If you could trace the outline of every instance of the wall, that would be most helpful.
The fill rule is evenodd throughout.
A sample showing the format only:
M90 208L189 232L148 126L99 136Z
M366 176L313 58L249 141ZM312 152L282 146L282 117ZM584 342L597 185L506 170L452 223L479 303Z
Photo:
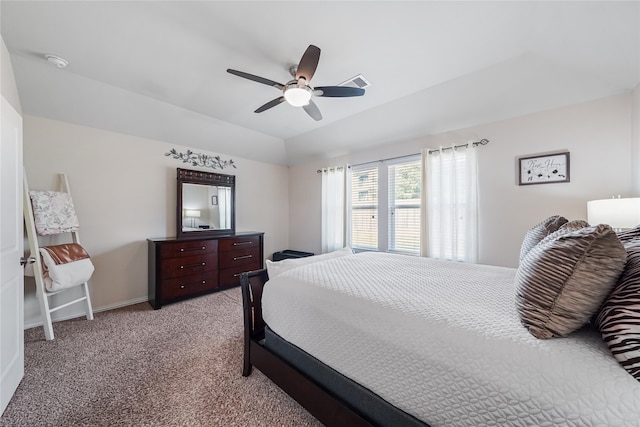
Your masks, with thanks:
M608 198L615 194L629 197L632 192L631 165L631 128L632 94L628 93L572 106L478 126L425 137L418 140L397 143L389 147L380 147L327 161L309 163L292 167L290 173L290 248L320 253L320 176L315 172L318 168L348 163L355 164L416 153L425 148L434 148L486 138L491 142L479 150L479 189L480 196L479 239L479 263L516 267L522 239L528 228L550 215L559 214L571 219L586 218L586 201L593 199ZM517 156L564 150L570 151L570 183L523 186L517 186Z
M633 192L633 196L640 196L640 84L638 84L632 93L632 105L631 118L632 122L631 137L632 145L630 158L632 170Z
M147 300L147 238L175 236L176 168L198 169L236 175L236 231L265 231L265 256L288 247L288 168L239 158L233 158L237 168L217 170L194 167L163 155L173 148L182 153L188 148L111 132L30 116L24 116L24 164L31 189L57 189L57 174L66 172L81 226L80 233L81 242L92 257L96 270L90 284L93 305L96 311ZM26 283L25 306L25 328L40 323L39 311L35 295L33 278ZM68 318L82 312L78 308L70 308L54 314L56 319ZM221 154L225 160L230 158Z
M2 38L0 36L0 93L12 106L19 114L22 114L21 106L16 83L9 52Z

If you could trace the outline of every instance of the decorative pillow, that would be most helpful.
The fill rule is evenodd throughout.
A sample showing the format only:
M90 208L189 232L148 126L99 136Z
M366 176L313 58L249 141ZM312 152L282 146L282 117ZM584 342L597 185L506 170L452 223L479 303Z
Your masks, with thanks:
M71 287L80 285L89 280L94 270L94 267L87 253L82 246L76 243L51 246L41 247L40 250L44 266L44 280L47 291L52 292Z
M572 220L561 225L557 231L561 231L563 232L580 230L581 229L590 226L588 222L583 220ZM552 232L550 235L553 234Z
M50 191L28 191L31 199L36 230L39 235L46 235L77 231L79 227L79 223L70 194L69 193Z
M625 244L632 241L636 239L640 239L640 225L633 228L621 231L620 230L617 234L620 240Z
M353 254L352 249L347 246L343 248L332 252L308 257L287 259L275 262L270 260L266 260L266 267L269 278L272 278L289 270L299 266L313 263L324 260Z
M560 226L561 226L569 221L561 216L556 215L548 218L528 230L521 246L520 257L521 262L528 252L548 235L558 230Z
M631 244L625 245L627 252L627 261L623 272L613 290L604 303L595 319L595 324L617 361L640 382L640 240Z
M624 267L627 255L624 247L611 227L606 225L583 227L577 221L550 235L533 248L521 262L516 275L516 304L521 321L531 334L540 339L565 336L583 326L598 309L614 285Z

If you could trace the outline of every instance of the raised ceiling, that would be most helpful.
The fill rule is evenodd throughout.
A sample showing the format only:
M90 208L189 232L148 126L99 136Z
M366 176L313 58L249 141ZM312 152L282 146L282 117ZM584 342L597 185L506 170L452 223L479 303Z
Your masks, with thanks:
M321 157L325 158L443 131L489 122L629 91L640 83L640 1L539 2L331 1L173 1L44 1L0 1L1 33L11 55L23 113L134 135L224 154L280 164L296 164ZM288 67L298 62L309 43L322 48L320 63L311 85L335 85L361 73L372 83L362 98L315 98L324 118L317 123L302 110L284 103L258 115L252 111L280 94L276 89L228 74L229 67L283 83L290 79ZM54 54L69 60L69 67L60 70L44 60L44 54Z

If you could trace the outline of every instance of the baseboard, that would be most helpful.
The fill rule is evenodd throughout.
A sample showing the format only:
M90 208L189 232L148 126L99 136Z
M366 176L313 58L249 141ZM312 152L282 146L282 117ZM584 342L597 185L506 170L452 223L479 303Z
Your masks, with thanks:
M131 305L142 303L148 301L148 297L144 296L146 297L142 297L121 302L114 304L93 309L94 313L102 312L111 310ZM84 310L83 310L76 313L67 315L59 318L53 319L53 323L57 322L71 319L79 317L84 317L86 314ZM36 327L43 327L43 321L37 321L39 322L34 322L24 325L24 329L30 329Z

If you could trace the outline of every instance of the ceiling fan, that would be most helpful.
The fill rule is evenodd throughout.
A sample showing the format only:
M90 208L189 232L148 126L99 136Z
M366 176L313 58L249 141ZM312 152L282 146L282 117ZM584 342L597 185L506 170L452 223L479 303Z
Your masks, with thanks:
M232 69L227 69L227 72L259 83L274 87L284 93L281 96L268 102L255 110L255 113L260 113L278 105L286 100L290 105L303 108L314 120L318 121L322 119L322 115L317 106L311 98L314 96L323 97L351 97L364 95L365 90L361 88L357 88L342 86L337 86L311 87L309 83L315 72L318 65L321 49L313 45L309 45L302 57L298 65L290 67L289 71L294 79L284 84L283 84L261 77Z

